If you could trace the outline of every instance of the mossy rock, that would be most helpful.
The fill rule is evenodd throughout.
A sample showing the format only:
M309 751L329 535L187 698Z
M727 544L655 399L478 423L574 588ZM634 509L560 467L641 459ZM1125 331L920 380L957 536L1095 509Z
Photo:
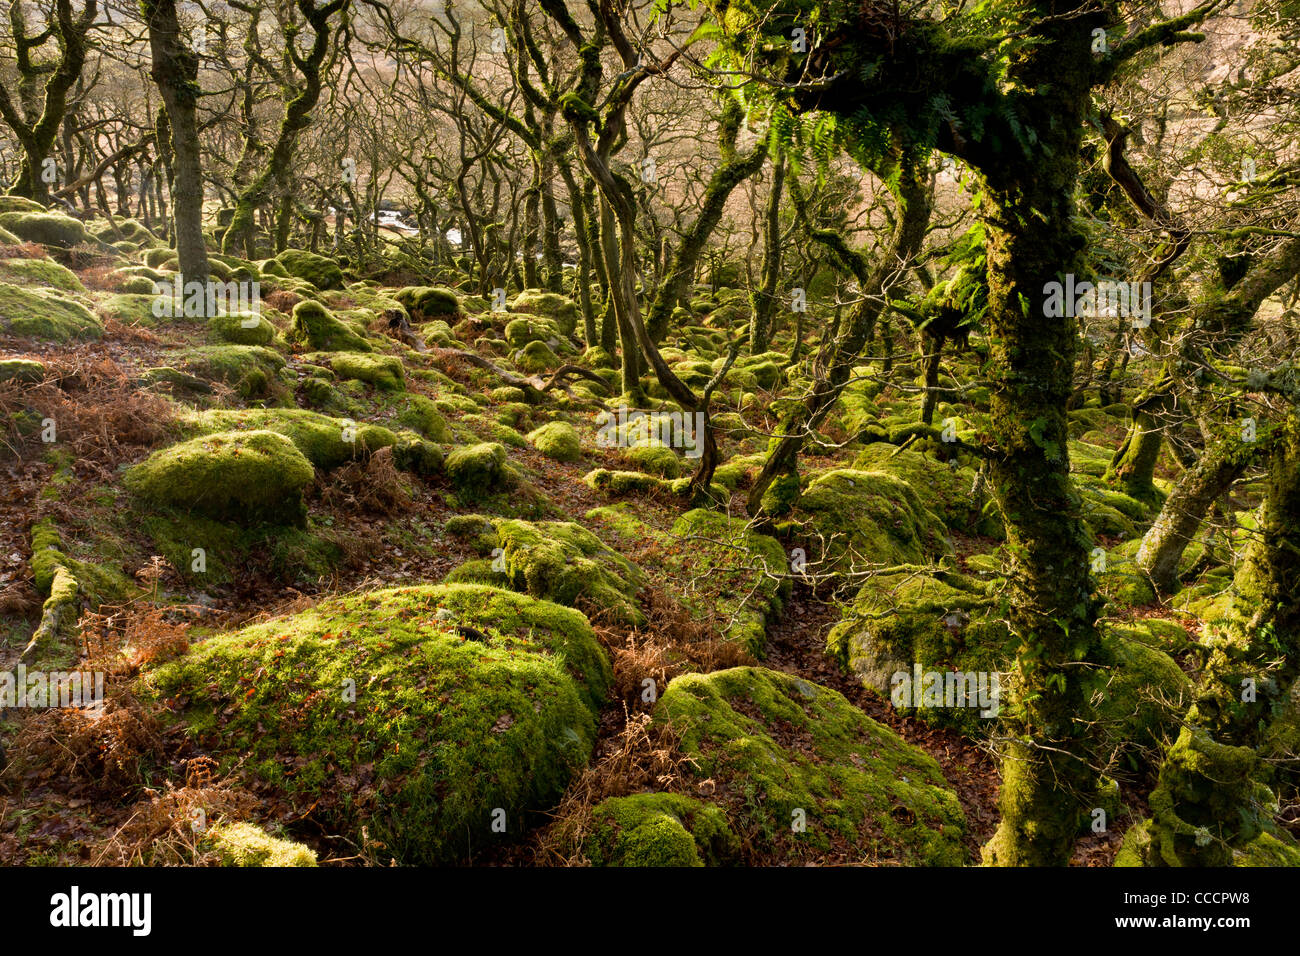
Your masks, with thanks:
M445 471L459 495L471 499L510 487L512 477L507 465L507 450L501 443L480 443L474 445L457 447L446 457Z
M907 483L927 509L941 518L948 527L998 538L1003 536L1000 515L992 508L987 517L970 495L976 480L976 471L971 467L945 463L923 453L881 442L876 442L866 446L854 459L853 466L856 470L890 474Z
M35 286L47 287L58 291L84 294L87 291L75 273L63 266L48 259L12 258L14 259L0 259L0 281L26 287Z
M775 579L767 573L784 574L790 566L790 558L776 539L752 530L746 521L704 508L697 508L680 515L670 532L677 540L676 546L687 555L691 574L707 581L712 604L724 624L724 637L739 643L752 654L761 656L765 647L767 623L779 616L792 587L788 579Z
M656 440L639 444L624 450L623 456L640 471L671 479L678 478L682 471L681 461L671 448Z
M539 427L526 436L529 443L545 456L558 461L570 462L578 460L581 456L581 444L579 434L572 424L561 421L554 421Z
M640 472L602 469L593 469L585 475L582 480L592 490L613 495L627 495L653 491L664 490L666 483L660 478Z
M335 260L303 250L291 250L280 253L276 258L289 276L307 281L320 290L342 289L344 283L343 271Z
M302 810L360 841L362 828L401 864L442 864L461 861L496 838L492 824L503 819L511 837L525 829L528 811L550 809L592 753L596 728L594 712L612 680L608 662L586 619L576 611L507 591L476 585L444 585L391 589L322 602L312 609L202 641L183 658L149 674L147 691L176 702L187 730L207 751L232 767L239 762Z
M557 323L547 318L524 316L514 318L505 325L505 339L513 349L523 349L532 342L541 342L546 344L549 349L560 348L562 333Z
M924 505L916 491L902 479L882 472L836 469L824 473L812 480L799 499L795 514L798 519L807 519L811 530L824 544L827 556L836 564L854 561L887 566L920 563L951 551L942 521Z
M515 364L522 371L528 374L535 374L555 369L561 364L560 359L547 343L540 341L533 341L526 344L515 357Z
M705 802L675 793L645 793L605 799L593 809L589 833L583 845L584 853L594 866L635 867L724 866L736 858L740 845L721 810Z
M45 376L45 366L38 361L26 359L0 359L0 383L13 382L24 384L34 384L42 382Z
M316 476L311 464L288 438L275 432L260 430L244 432L223 432L192 439L155 452L144 461L128 470L123 481L129 491L140 500L171 507L184 508L218 520L244 524L260 523L305 526L306 518L303 492Z
M1192 698L1192 682L1168 654L1154 647L1130 638L1117 629L1106 628L1103 632L1101 661L1106 669L1099 683L1094 704L1101 725L1099 729L1116 747L1127 749L1131 745L1156 752L1176 737L1181 720Z
M244 822L217 824L210 828L200 841L201 847L217 854L220 866L235 867L314 867L318 865L315 852L302 844L274 837L258 826Z
M270 396L280 384L279 373L285 366L285 359L278 353L266 347L247 345L217 345L187 349L179 354L179 367L189 373L209 381L220 382L229 386L244 398L258 398Z
M445 457L440 445L410 436L401 438L392 446L393 462L396 467L422 478L430 478L443 472Z
M339 351L315 356L309 355L304 357L310 361L319 361L328 365L339 379L361 381L386 391L401 391L405 389L405 369L400 359L394 356L360 352Z
M531 522L513 519L500 519L495 524L499 553L495 561L471 562L454 572L447 580L469 580L509 587L520 592L569 606L583 603L606 613L617 622L634 626L644 624L645 618L636 601L637 591L646 584L645 576L639 569L589 530L573 522Z
M1014 649L1011 634L997 601L982 584L957 573L941 572L935 575L910 570L871 576L860 588L845 618L833 627L827 638L828 652L867 687L886 699L893 699L898 710L970 735L988 734L1001 705L993 700L992 675L1006 670ZM969 683L954 687L952 697L934 698L925 695L927 674L977 674L974 690L986 692L983 700L968 697ZM914 688L918 666L923 684Z
M268 345L275 339L276 329L268 320L259 314L248 312L216 315L209 320L209 328L214 338L220 341L234 344L263 346Z
M412 320L418 322L445 316L454 316L459 314L461 310L459 298L453 290L442 287L414 286L401 289L395 295L395 299L409 311Z
M66 215L49 212L0 212L0 225L24 241L62 249L70 249L75 246L93 242L83 223Z
M45 207L38 202L24 197L12 195L0 195L0 214L9 213L42 213L46 211Z
M373 349L363 336L331 313L323 304L306 298L294 306L292 313L292 325L289 338L293 341L299 342L319 351L338 351L369 352Z
M857 859L889 860L908 865L958 866L967 862L962 840L966 826L960 804L934 759L855 707L836 691L781 672L750 666L703 674L691 673L674 678L661 698L653 719L668 722L681 737L681 749L695 761L689 771L701 779L714 779L733 825L778 858L794 862L846 843Z
M510 304L510 311L517 313L541 316L553 320L561 334L565 336L572 336L576 330L579 313L577 304L567 297L541 290L529 290L522 291Z
M0 330L10 334L59 343L65 343L79 339L97 339L102 335L103 327L97 318L81 304L53 294L43 294L0 281Z
M395 419L397 423L414 429L433 441L446 443L450 440L450 431L445 419L439 412L434 401L419 393L409 392L396 396L388 407L396 412Z
M381 426L332 417L304 409L254 409L240 410L212 409L183 420L182 425L192 433L207 434L214 432L253 430L268 430L286 436L313 465L325 471L397 443L399 437L392 431Z

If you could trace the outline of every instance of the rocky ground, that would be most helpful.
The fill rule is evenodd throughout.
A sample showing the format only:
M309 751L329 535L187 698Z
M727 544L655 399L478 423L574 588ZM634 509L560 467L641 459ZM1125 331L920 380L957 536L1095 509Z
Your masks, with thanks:
M782 335L770 353L742 357L728 373L714 404L724 460L707 500L686 500L693 459L635 426L611 432L599 415L624 401L609 355L582 347L578 307L561 295L525 290L496 312L484 298L391 275L362 281L331 259L296 250L259 263L214 255L214 279L260 285L260 313L161 314L159 290L176 281L174 254L136 221L85 224L0 196L0 410L5 428L0 506L0 669L106 671L108 694L102 707L0 710L0 864L962 865L975 863L997 820L996 721L973 707L895 706L889 697L895 672L1005 672L1013 652L1005 622L1003 528L968 456L907 432L920 417L913 376L864 368L800 466L804 481L773 528L750 528L743 506L782 402L798 399L809 378ZM1143 817L1153 758L1184 708L1200 623L1216 614L1230 579L1231 541L1189 548L1187 588L1163 606L1129 563L1153 511L1100 479L1127 426L1127 407L1091 403L1074 411L1070 452L1106 598L1105 639L1115 670L1095 706L1109 784L1096 798L1107 826L1081 834L1075 863L1110 866L1131 823ZM702 385L721 367L744 293L704 286L678 317L663 353L687 384ZM972 354L957 357L938 415L964 442L978 442L987 400ZM649 379L649 406L676 411Z

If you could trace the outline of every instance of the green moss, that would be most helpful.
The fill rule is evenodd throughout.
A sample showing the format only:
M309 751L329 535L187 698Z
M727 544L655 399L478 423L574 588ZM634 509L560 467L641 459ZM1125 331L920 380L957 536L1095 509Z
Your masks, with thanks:
M337 318L319 302L307 299L295 304L292 313L292 326L289 336L292 341L304 344L315 350L334 351L369 352L372 348L362 335Z
M936 761L854 707L838 692L777 671L743 667L703 674L687 674L674 679L658 703L654 720L669 722L681 738L681 749L695 760L689 772L715 781L735 828L780 857L794 861L845 841L859 858L896 861L910 865L961 865L967 857L961 843L966 823L956 795L948 788Z
M560 346L562 333L557 323L549 319L536 317L520 317L510 320L505 327L505 339L513 349L523 349L532 342L541 342L547 345L549 350Z
M590 831L582 849L595 866L637 867L716 866L732 862L739 850L739 842L720 809L702 801L673 793L647 793L606 799L593 809Z
M554 421L539 427L527 435L528 442L546 457L560 461L577 461L581 456L581 442L577 431L571 424L561 421Z
M273 837L257 826L244 822L218 824L209 829L200 842L203 848L216 853L222 866L238 867L317 867L316 854L309 848L301 844Z
M245 345L264 346L269 344L275 339L276 329L266 318L254 313L232 313L211 317L208 324L213 337L222 342Z
M451 436L447 423L432 400L418 393L408 392L394 399L388 407L396 412L395 421L399 424L413 428L428 438L438 442L448 442Z
M336 261L304 250L289 249L279 254L276 259L289 275L309 282L318 289L325 290L342 288L344 281L343 272Z
M44 294L0 282L0 327L5 333L61 343L65 343L76 339L98 339L102 333L102 325L88 309L78 303L53 294Z
M515 364L522 371L529 374L536 374L557 368L562 362L547 343L539 341L533 341L526 344L515 357Z
M645 577L639 569L589 530L573 522L531 522L503 518L494 523L499 550L497 562L472 562L453 573L448 580L472 580L509 587L517 591L565 605L588 607L607 615L619 623L641 625L646 621L636 602L637 591L647 583Z
M7 382L14 382L24 384L40 383L45 378L45 366L38 361L27 359L0 359L0 383Z
M570 299L560 295L540 290L525 290L510 303L511 312L542 316L553 320L563 336L572 336L576 330L579 313L577 304Z
M417 286L400 289L395 296L396 300L409 311L412 320L417 322L444 316L453 316L459 314L460 310L459 298L453 290L440 287Z
M810 483L797 503L796 518L808 521L808 538L821 541L827 556L837 563L869 563L884 566L919 563L950 552L942 521L924 506L915 490L906 482L892 475L877 472L837 469L821 474Z
M508 487L511 482L511 475L507 468L507 455L505 447L498 443L481 443L476 445L456 447L448 456L445 463L446 474L461 496L471 499Z
M215 409L182 419L182 426L192 433L203 434L228 431L267 430L286 436L311 463L322 470L329 470L361 456L395 444L399 437L387 428L332 417L301 409L258 409L236 410Z
M928 455L877 441L866 446L855 458L853 466L856 470L890 474L907 483L925 508L941 518L948 527L965 531L970 530L996 538L1002 537L1000 515L993 511L986 517L979 503L972 498L971 492L976 482L976 471L971 467L946 464Z
M616 495L623 495L663 489L665 483L659 478L639 472L623 471L612 471L604 468L591 471L583 477L583 482L593 490Z
M179 368L204 380L220 382L233 388L242 398L268 397L280 389L279 371L287 364L280 354L266 347L246 345L218 345L188 349L179 353Z
M404 366L400 359L392 356L340 351L316 356L308 355L306 360L326 362L339 379L361 381L387 391L402 391L405 387Z
M81 244L92 242L92 238L87 232L83 223L68 216L57 213L20 211L16 212L0 212L0 225L23 240L57 248L68 249Z
M675 452L668 446L658 441L648 441L624 450L623 454L638 470L665 478L678 478L682 472L681 462Z
M157 452L127 471L124 480L129 492L144 501L172 507L188 508L207 517L239 523L305 525L306 511L302 493L315 477L312 465L288 438L273 431L220 432L186 441Z
M0 259L0 281L22 286L43 286L66 292L85 293L86 289L75 274L65 267L48 259L34 259L15 258L11 259Z
M518 835L528 810L550 808L591 753L595 735L594 706L603 699L611 678L608 663L587 621L575 611L509 592L471 584L393 589L324 602L307 611L202 641L184 658L149 675L146 689L181 704L186 725L202 746L231 766L240 762L297 806L361 842L361 827L400 863L452 863L494 841L494 817ZM458 628L471 628L479 637L466 639Z

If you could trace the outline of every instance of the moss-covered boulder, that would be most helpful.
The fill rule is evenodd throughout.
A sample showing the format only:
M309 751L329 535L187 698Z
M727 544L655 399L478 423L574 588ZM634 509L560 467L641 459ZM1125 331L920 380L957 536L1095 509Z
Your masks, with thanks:
M1002 537L1001 516L990 496L979 502L972 495L977 475L973 468L952 462L946 463L926 454L884 442L874 442L866 446L853 461L854 470L890 474L905 482L915 493L924 507L941 518L948 527L998 538Z
M1007 669L1014 647L996 592L996 584L985 585L963 575L941 571L934 574L902 571L872 576L862 585L844 617L827 636L828 651L866 686L904 711L969 734L987 733L999 713L1000 673ZM963 675L975 675L973 686ZM945 682L954 681L951 695Z
M86 293L85 288L75 273L63 266L48 259L12 258L0 260L0 281L26 287L39 286L71 293Z
M263 398L275 392L279 383L279 371L285 367L285 359L275 350L261 346L243 345L219 345L187 349L177 355L177 366L186 372L208 381L219 382L231 387L243 398Z
M553 320L561 334L565 336L572 336L576 329L579 313L577 304L567 297L541 290L530 289L522 291L510 304L510 311L517 313L541 316Z
M962 842L966 824L957 796L949 789L935 760L853 706L837 691L779 672L761 668L741 667L704 674L691 673L674 678L661 698L653 719L668 722L680 736L682 750L693 759L692 774L716 782L719 803L734 827L780 860L796 861L839 847L854 860L894 861L909 865L961 865L967 861Z
M497 542L493 560L470 562L453 572L448 580L470 580L502 586L565 605L591 609L621 623L639 625L646 620L636 601L637 591L647 583L641 570L587 529L573 522L532 522L502 518L495 523Z
M657 439L648 439L640 442L624 450L623 455L637 470L664 478L679 478L682 472L682 463L672 448Z
M920 563L951 551L942 521L922 503L918 495L908 483L890 474L849 469L836 469L820 475L811 482L798 500L794 520L808 523L804 535L812 546L820 548L833 562L889 567L895 565Z
M20 212L0 212L0 226L6 229L25 241L62 249L69 249L75 246L93 241L82 222L71 217L57 213L24 211Z
M11 382L26 384L34 384L43 381L45 376L45 367L41 362L28 359L2 359L0 363L0 383Z
M395 295L396 300L407 309L413 321L420 322L448 316L454 316L460 314L460 300L453 290L442 287L415 286L401 289Z
M536 374L557 368L562 362L547 343L540 341L533 341L526 344L516 355L514 359L516 366L522 371L528 374Z
M575 461L581 457L581 444L578 432L571 424L561 421L554 421L539 427L526 436L529 443L545 456L558 461Z
M321 303L308 299L295 304L292 313L292 325L289 335L290 340L309 346L312 350L366 352L372 351L370 345L360 333L336 317Z
M394 397L388 406L395 414L395 423L414 429L431 440L444 443L450 440L451 433L446 421L432 400L421 394L413 392L406 392Z
M194 435L228 431L269 430L288 437L305 457L317 468L327 470L393 445L398 441L397 433L381 426L333 417L302 409L214 409L185 418L181 424Z
M289 276L307 281L320 290L329 290L342 288L344 284L344 276L338 263L332 259L305 250L289 249L279 254L276 259L283 267Z
M513 349L523 349L533 342L542 342L551 350L561 348L562 333L557 323L549 319L538 317L516 317L505 325L505 339Z
M221 866L236 867L314 867L318 865L315 852L302 844L274 837L258 826L245 822L223 823L212 826L204 835L200 842L201 848L215 853Z
M256 313L244 312L218 315L209 319L209 328L213 337L219 341L233 344L263 346L268 345L275 339L276 328L264 317Z
M588 835L583 845L584 853L593 865L623 867L693 867L726 865L736 857L741 845L720 809L703 801L673 793L645 793L606 799L594 808Z
M459 494L471 499L507 488L512 482L512 476L507 464L507 453L504 445L497 443L482 443L473 445L457 447L447 457L444 470Z
M260 523L304 526L307 515L302 493L315 477L312 465L286 436L265 430L259 431L217 433L183 442L158 451L127 471L124 480L128 491L145 502L189 510L219 520L245 524Z
M340 351L317 356L306 356L308 361L318 360L328 365L339 379L360 381L387 391L402 391L405 387L405 373L404 366L400 359L394 356L357 352Z
M0 329L9 334L60 343L64 343L79 339L98 339L104 330L101 323L90 311L80 304L52 293L44 294L0 281Z
M307 611L204 640L181 659L150 674L147 688L171 705L199 744L231 768L239 762L300 809L362 842L361 828L399 863L436 864L460 861L493 842L522 832L528 811L550 809L590 756L595 738L595 712L611 681L610 665L585 618L576 611L514 593L477 585L445 585L391 589L323 602Z

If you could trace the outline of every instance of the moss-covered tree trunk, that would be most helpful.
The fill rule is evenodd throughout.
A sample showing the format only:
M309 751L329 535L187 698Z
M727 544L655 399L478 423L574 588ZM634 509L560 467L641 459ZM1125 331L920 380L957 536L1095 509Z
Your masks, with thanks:
M312 45L304 57L295 47L296 28L288 38L287 53L300 74L300 84L287 103L277 137L266 165L240 193L236 200L232 221L223 241L223 253L237 252L236 242L246 243L242 253L248 258L256 258L256 250L252 246L257 208L279 195L285 196L291 167L299 134L310 124L310 112L318 103L322 87L322 72L333 34L330 20L348 7L351 0L333 0L317 8L312 0L297 0L297 6L313 33Z
M1216 443L1182 475L1144 536L1136 556L1136 564L1151 580L1158 593L1171 594L1178 589L1177 569L1182 556L1196 534L1213 503L1231 487L1260 449L1259 442L1245 443L1229 437Z
M18 76L19 102L15 103L4 85L0 83L0 116L13 132L22 150L22 159L17 177L8 190L11 194L49 203L50 185L43 174L67 111L69 94L80 78L87 54L87 36L98 9L97 0L88 0L80 16L74 16L71 0L55 0L49 28L28 36L23 4L15 2L8 7ZM59 45L59 59L51 65L34 62L31 53L52 39ZM41 77L46 77L43 90L38 94L37 85Z
M186 280L206 283L208 279L208 260L203 228L203 187L197 115L198 87L198 57L183 41L174 0L143 0L142 9L148 28L152 61L151 76L159 90L168 118L169 140L158 139L159 150L170 150L172 158L172 212L179 270Z
M899 206L895 230L888 247L868 274L864 263L840 243L841 254L849 258L862 274L862 293L845 326L833 340L823 347L816 360L814 383L805 400L790 410L778 425L774 436L769 443L768 456L748 495L747 510L751 517L771 516L771 510L763 503L768 491L779 479L785 487L795 478L797 458L810 433L818 427L839 399L890 293L906 271L898 263L909 263L920 250L930 218L932 196L929 187L912 171L903 171L898 180L896 196ZM783 494L777 500L785 500L787 496Z
M775 310L782 259L782 237L780 221L780 212L786 172L786 159L784 153L778 153L774 158L773 178L764 212L764 249L760 285L753 297L749 341L750 354L758 354L767 351L770 338L772 320Z
M1234 607L1226 622L1207 642L1211 650L1181 733L1162 763L1158 785L1149 798L1153 818L1143 856L1149 865L1220 866L1232 863L1232 852L1259 835L1267 818L1266 793L1261 791L1268 773L1256 750L1287 703L1291 687L1300 675L1300 576L1300 414L1293 410L1272 436L1270 463L1260 533L1234 579Z
M1011 555L1009 622L1018 647L1005 714L1009 732L1002 764L1001 822L985 851L985 862L998 865L1062 865L1068 862L1082 812L1098 787L1087 718L1089 692L1099 651L1088 559L1089 547L1069 473L1066 406L1070 396L1078 337L1077 321L1069 316L1048 317L1045 285L1076 271L1084 241L1075 225L1074 199L1081 135L1089 106L1093 59L1089 40L1097 15L1046 4L1033 5L1043 20L1034 30L1039 41L1011 57L1009 81L1036 94L1019 105L1021 124L1036 131L1038 145L981 165L988 201L982 212L986 232L991 390L989 480L1006 522L1008 548ZM1078 17L1058 19L1069 9Z

